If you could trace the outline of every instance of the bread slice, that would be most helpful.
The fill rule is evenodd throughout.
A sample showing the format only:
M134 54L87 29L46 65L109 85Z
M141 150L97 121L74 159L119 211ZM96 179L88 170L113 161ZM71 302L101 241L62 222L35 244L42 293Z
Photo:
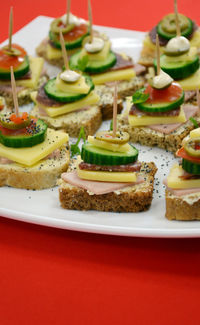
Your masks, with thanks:
M181 196L183 197L176 196L170 193L170 191L166 190L165 197L166 195L166 213L165 215L167 219L172 220L200 220L200 193L195 193L185 196Z
M57 179L60 177L61 173L67 170L69 163L69 151L67 147L63 146L60 151L60 158L54 158L44 159L39 162L31 167L26 167L22 165L17 163L5 164L0 164L0 186L11 186L11 187L27 189L32 190L39 190L52 187L56 185Z
M57 130L63 130L67 133L72 137L78 137L81 127L84 127L85 132L86 136L94 134L100 126L102 122L102 116L100 108L97 106L92 105L89 109L85 110L80 110L76 111L56 117L42 116L39 111L37 104L31 112L32 115L41 119L45 121L49 127L54 129Z
M37 89L35 89L22 87L21 86L17 86L17 94L19 106L21 106L29 103L32 102L31 95L32 91ZM0 85L0 96L2 96L5 98L6 104L8 108L13 108L14 106L13 98L12 89L10 84L6 85ZM47 82L48 78L48 76L46 75L44 75L40 77L38 84L38 88L42 85Z
M62 207L66 209L81 210L96 210L100 211L121 212L138 212L148 210L152 202L153 192L154 176L157 170L156 165L152 162L149 163L142 163L142 166L139 175L144 177L145 182L137 185L127 187L121 190L105 194L99 195L93 195L89 194L86 190L71 185L65 182L60 178L58 182L59 188L59 196L60 202ZM75 164L72 164L68 170L72 170L75 168Z
M153 130L148 127L140 126L142 127L132 126L128 123L128 119L126 114L118 115L118 127L119 131L124 131L129 133L131 142L135 143L137 142L143 145L150 146L156 146L164 149L174 153L181 147L182 140L188 135L190 131L194 129L194 125L190 120L183 124L174 131L169 134L165 134L158 131ZM200 117L194 117L200 123Z

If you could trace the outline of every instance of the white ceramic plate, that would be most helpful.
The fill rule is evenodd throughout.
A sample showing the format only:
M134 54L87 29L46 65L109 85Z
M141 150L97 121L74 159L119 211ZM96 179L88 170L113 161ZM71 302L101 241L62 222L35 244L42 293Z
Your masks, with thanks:
M157 164L158 170L155 183L154 198L150 210L142 213L111 213L92 211L87 212L66 210L59 207L58 188L40 191L31 191L9 188L8 187L0 188L0 215L10 218L27 222L54 227L73 230L116 235L150 237L200 237L200 222L187 222L169 221L164 218L165 212L164 188L162 181L164 177L168 172L175 159L171 154L157 148L142 147L139 145L135 146L140 149L140 160L153 161ZM133 31L97 26L100 31L104 31L111 39L114 49L119 52L124 52L130 55L137 61L144 36L143 32ZM41 16L38 17L14 35L13 40L25 47L28 52L33 55L35 54L35 48L43 38L47 35L51 18ZM46 67L53 76L57 71L49 66ZM104 123L102 128L106 129L108 125Z

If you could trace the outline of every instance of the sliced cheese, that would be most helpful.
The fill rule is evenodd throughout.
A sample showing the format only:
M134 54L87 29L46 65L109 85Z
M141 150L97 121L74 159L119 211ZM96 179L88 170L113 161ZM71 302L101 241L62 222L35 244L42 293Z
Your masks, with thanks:
M44 62L43 58L35 57L29 57L30 63L31 79L24 79L16 80L16 86L22 86L28 88L37 88L38 82L43 68ZM8 81L0 81L0 85L8 84Z
M133 68L129 68L127 69L118 70L114 71L111 71L99 74L93 75L92 74L92 79L95 85L103 84L107 82L110 82L118 80L129 80L136 76L134 69Z
M48 128L46 136L45 141L35 146L26 148L15 148L7 147L2 144L0 144L0 156L3 157L7 158L23 165L28 166L32 166L44 158L51 153L56 149L61 147L63 144L67 143L69 138L67 133L62 132L53 130Z
M190 91L188 90L194 90L198 88L200 89L200 69L198 69L195 73L190 76L189 77L182 80L179 80L178 82L183 89L183 90L188 91L186 90Z
M191 61L194 60L194 59L197 54L197 48L195 47L191 47L189 51L189 52L186 53L181 55L175 56L170 56L166 55L165 57L165 61L168 63L185 62Z
M195 138L200 137L200 128L197 128L193 130L190 132L190 138Z
M56 80L56 87L60 90L65 92L75 94L73 93L82 94L86 94L88 93L90 88L88 84L86 82L84 77L82 76L81 75L80 79L75 82L71 83L63 81L60 77L60 74L58 74Z
M103 49L100 52L96 53L88 53L85 49L85 48L82 49L80 53L80 59L84 57L84 56L88 56L90 62L91 61L104 61L107 57L110 50L111 44L109 40L108 40L106 41L105 41Z
M31 97L32 99L39 107L43 108L50 117L54 117L68 113L91 105L97 104L100 98L93 90L89 95L75 102L65 104L61 106L57 107L48 107L41 104L37 102L36 98L37 94L37 92L32 92Z
M127 143L122 145L110 143L105 141L99 140L94 138L94 136L88 136L88 142L97 147L101 148L115 152L125 152L129 151L130 147L131 146Z
M77 173L80 178L89 180L107 182L130 182L128 183L136 182L137 178L137 176L135 172L110 172L98 171L94 171L80 170L78 166L77 168Z
M58 49L53 47L48 43L47 42L46 49L46 56L48 60L51 60L58 59L62 58L62 53L61 49ZM79 50L79 48L78 48L71 50L67 50L68 57L69 56L70 56Z
M178 116L163 116L165 117L159 116L149 116L145 115L141 116L132 115L128 115L128 120L130 125L135 126L142 126L158 124L169 124L182 123L186 122L187 119L186 119L183 107L181 107L180 112ZM127 103L127 112L129 112L132 104L130 98L130 96L127 100L126 105Z
M169 176L167 178L167 185L169 188L176 189L180 189L195 188L199 188L200 186L200 179L188 180L184 180L179 177L180 176L184 175L184 171L180 165L176 164L171 168Z
M191 46L194 46L198 48L200 47L200 30L198 29L199 30L195 31L190 41Z
M147 35L144 40L143 43L144 46L146 46L151 49L155 51L156 51L156 47L155 45L151 40L149 36L150 35ZM163 53L164 49L164 47L162 46L160 46L160 52Z

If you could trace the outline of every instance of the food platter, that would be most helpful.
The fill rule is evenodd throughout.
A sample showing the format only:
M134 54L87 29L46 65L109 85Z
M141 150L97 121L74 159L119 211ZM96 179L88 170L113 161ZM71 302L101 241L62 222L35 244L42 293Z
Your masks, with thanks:
M126 236L155 237L200 237L200 223L196 221L188 222L169 221L164 218L165 210L164 187L162 182L175 160L172 154L161 149L135 145L140 151L139 159L147 161L154 161L158 168L155 181L154 197L151 208L147 212L137 213L112 213L92 211L77 211L65 210L60 207L58 197L58 188L40 191L31 191L16 189L5 187L0 188L0 215L4 217L47 226L79 231ZM106 33L110 38L113 45L113 49L119 52L124 52L133 57L137 62L145 33L141 32L120 29L100 26L96 26L97 29ZM39 16L13 36L13 41L22 44L31 55L35 55L35 48L47 34L52 18ZM47 69L51 76L55 76L58 70L47 65ZM109 122L104 122L101 128L106 130Z

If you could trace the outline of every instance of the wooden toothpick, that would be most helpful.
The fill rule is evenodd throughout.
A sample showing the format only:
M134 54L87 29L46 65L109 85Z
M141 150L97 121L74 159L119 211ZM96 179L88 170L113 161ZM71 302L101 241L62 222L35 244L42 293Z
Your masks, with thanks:
M71 7L71 0L67 0L67 7L66 22L66 27L69 23L69 18Z
M200 117L200 99L199 88L197 88L196 93L197 99L197 103L198 107L197 116Z
M68 60L67 51L66 49L64 40L63 35L61 29L60 32L60 41L62 50L62 54L64 61L64 65L66 70L69 70L69 64Z
M118 101L117 94L117 82L115 82L114 88L114 92L113 107L113 135L111 136L116 137L117 127L117 99Z
M177 0L174 0L174 9L175 15L176 29L176 34L177 36L181 36L180 23L179 25L178 15Z
M9 43L8 48L10 52L12 49L12 41L13 25L13 7L10 8L9 24Z
M10 69L11 75L11 83L13 95L14 107L16 116L18 117L19 115L19 110L18 101L16 87L15 79L12 65Z
M92 1L88 0L88 15L89 19L90 35L90 43L92 43L93 39L93 26L92 13L91 2Z
M158 34L156 34L156 53L157 67L157 75L161 74L160 73L160 50L159 41Z

